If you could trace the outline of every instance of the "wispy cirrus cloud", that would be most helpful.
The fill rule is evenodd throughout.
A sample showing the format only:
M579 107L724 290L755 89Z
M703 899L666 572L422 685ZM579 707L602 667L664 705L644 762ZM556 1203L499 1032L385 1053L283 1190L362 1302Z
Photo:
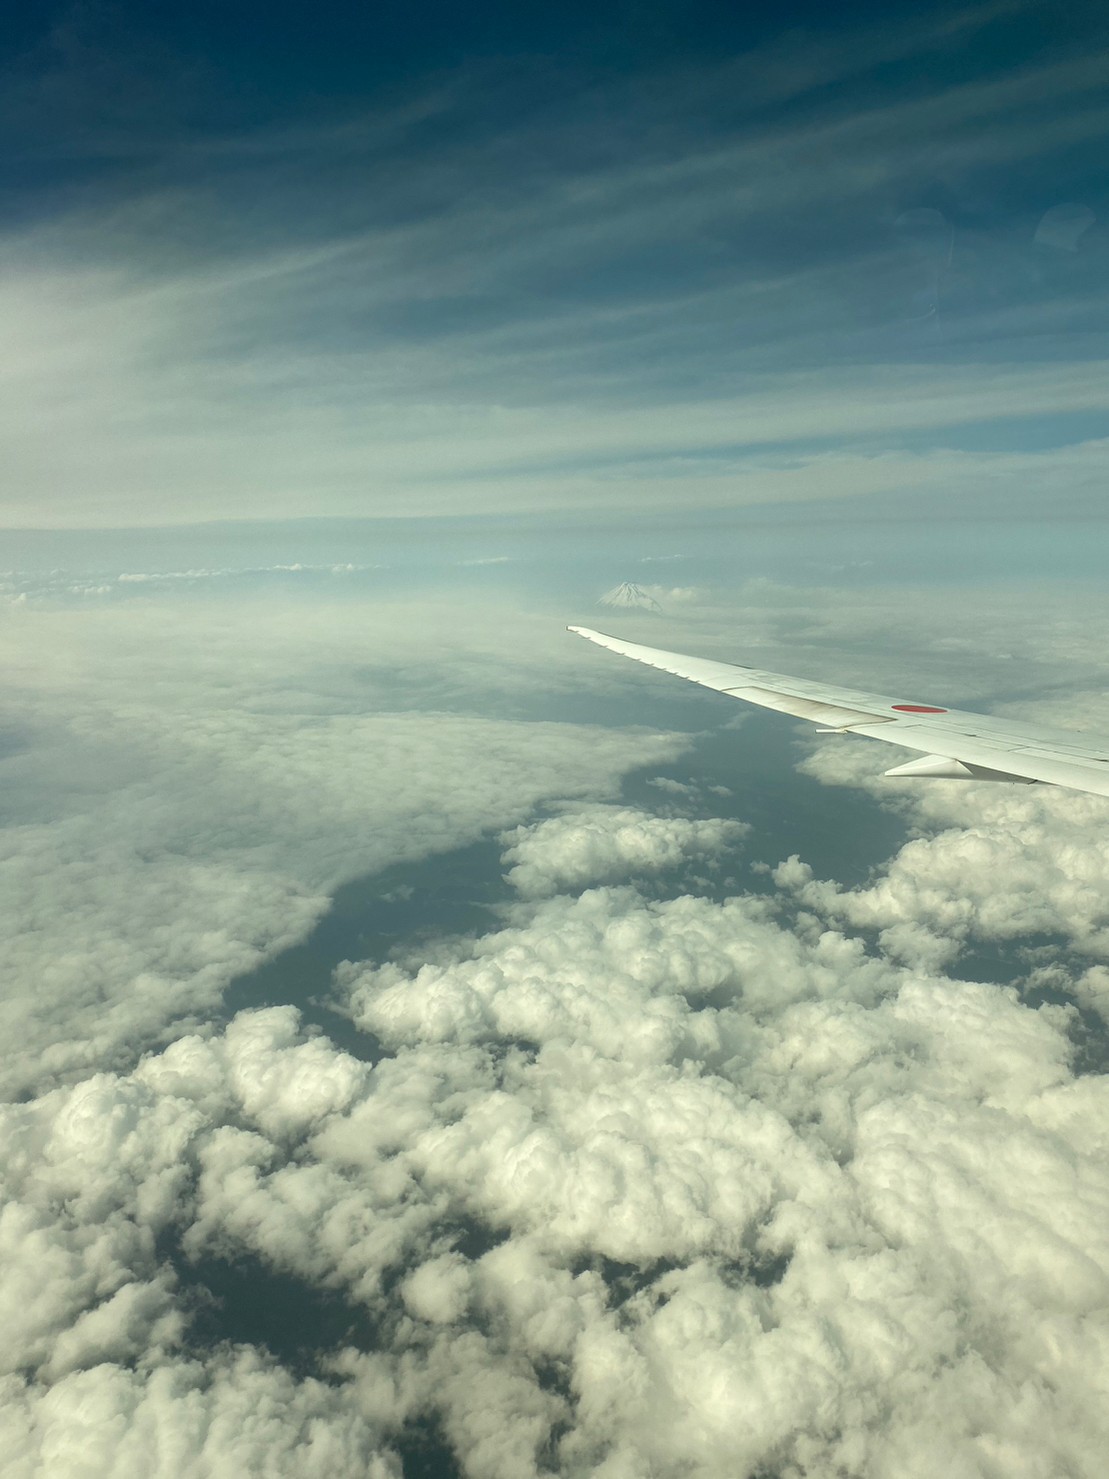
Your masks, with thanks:
M1089 441L1107 411L1092 328L1106 318L1105 200L1096 166L1109 124L1099 93L1103 42L975 71L961 47L1011 14L1005 8L910 23L839 45L824 37L774 67L774 47L690 76L674 65L603 88L586 78L548 77L524 106L513 69L452 78L377 114L200 132L166 125L156 162L116 163L108 174L71 160L81 185L46 198L27 191L25 223L2 242L10 341L4 423L10 524L149 524L215 517L381 514L770 502L799 496L789 472L755 454L801 445L809 496L940 490L954 474L964 430L1038 417L1040 443L1013 456ZM1073 253L1035 229L1063 191L1093 214ZM932 82L896 90L882 70L924 55L937 59Z

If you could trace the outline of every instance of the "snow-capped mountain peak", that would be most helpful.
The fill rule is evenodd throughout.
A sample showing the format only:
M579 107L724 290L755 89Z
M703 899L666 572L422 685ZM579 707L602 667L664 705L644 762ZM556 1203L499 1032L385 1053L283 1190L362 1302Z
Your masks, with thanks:
M626 608L638 608L658 613L662 613L662 608L656 599L638 585L630 582L624 582L600 597L598 604L609 607Z

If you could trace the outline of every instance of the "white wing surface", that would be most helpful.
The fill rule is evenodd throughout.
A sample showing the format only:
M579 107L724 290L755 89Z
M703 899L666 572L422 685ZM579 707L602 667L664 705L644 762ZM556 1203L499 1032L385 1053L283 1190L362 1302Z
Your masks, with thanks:
M572 626L568 630L619 654L725 694L819 724L823 731L859 734L884 740L918 752L919 758L885 772L894 775L1047 783L1109 797L1109 746L1094 744L1083 734L942 707L910 696L900 698L846 689L757 669L689 656L624 641L584 627Z

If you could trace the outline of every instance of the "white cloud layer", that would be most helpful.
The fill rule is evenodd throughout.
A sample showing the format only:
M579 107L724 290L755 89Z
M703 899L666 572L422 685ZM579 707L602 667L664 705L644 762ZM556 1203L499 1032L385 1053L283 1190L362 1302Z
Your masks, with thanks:
M815 878L806 864L794 858L777 870L776 880L821 915L879 932L883 947L897 957L940 965L954 958L967 939L1003 941L1039 936L1062 937L1071 949L1099 961L1109 956L1109 849L1104 836L1106 801L1046 787L1023 787L985 783L940 782L931 786L895 785L893 793L926 833L906 844L870 886L848 890ZM810 773L834 783L845 778L884 786L871 748L844 753L828 746L817 749L804 766Z
M16 609L0 638L11 676L12 709L35 737L32 746L7 760L17 825L5 829L0 862L10 932L3 960L5 1038L15 1046L3 1066L8 1088L102 1066L180 1021L215 1010L227 981L304 936L327 909L329 891L346 878L433 854L520 819L544 799L610 794L627 768L671 758L682 746L677 739L554 722L526 723L448 707L443 698L460 683L434 633L438 615L409 610L405 636L392 637L393 610L359 604L328 610L233 602L213 607L169 601L113 610ZM504 640L492 646L475 625L469 677L512 688L516 671ZM562 635L556 624L536 623L536 651ZM552 655L553 665L566 664L565 638ZM466 643L456 620L452 645Z
M748 830L743 823L721 819L690 820L685 818L653 816L632 808L598 807L588 810L578 810L505 833L500 840L505 844L504 860L512 865L506 876L513 887L525 897L536 897L592 883L610 882L656 874L697 860L709 866L722 851L735 845ZM683 785L660 777L656 783L665 791L670 785L684 791Z
M1072 1077L1067 1008L1028 1009L1013 990L944 978L869 957L859 943L811 925L785 929L764 900L647 902L626 888L517 906L512 924L411 979L391 970L352 976L355 1013L395 1046L374 1069L298 1033L291 1008L241 1015L220 1037L184 1039L122 1076L106 1075L7 1111L3 1154L17 1241L37 1299L15 1292L11 1364L38 1374L7 1416L65 1472L76 1400L95 1444L123 1411L138 1451L164 1429L202 1473L210 1452L262 1471L288 1450L290 1473L360 1473L372 1453L386 1474L390 1440L407 1418L437 1410L468 1475L533 1474L557 1424L557 1471L722 1476L774 1463L788 1473L959 1474L1095 1474L1104 1445L1109 1109L1104 1079ZM172 1217L194 1253L242 1249L390 1315L385 1347L338 1358L339 1388L294 1380L244 1352L199 1363L179 1350L185 1331L151 1238ZM507 1240L481 1255L450 1250L458 1225L485 1225ZM221 1424L250 1390L258 1412L230 1442ZM382 1275L405 1269L395 1306Z
M738 867L753 834L733 819L669 815L714 795L697 777L649 790L658 813L605 803L624 771L675 759L683 740L635 731L497 718L497 702L567 683L564 650L521 615L460 618L457 608L271 608L264 602L192 605L163 597L127 611L21 607L8 628L16 709L36 741L12 757L23 812L10 829L11 879L26 899L11 1077L26 1094L0 1107L0 1320L5 1330L0 1440L18 1479L247 1473L398 1479L410 1433L436 1423L469 1479L591 1472L609 1479L717 1479L769 1470L794 1479L1099 1476L1109 1437L1109 1079L1082 1069L1077 1003L1106 1008L1098 801L1029 789L881 784L918 834L856 889L818 876L804 858L783 862L766 897L743 892ZM303 933L342 876L469 841L495 826L518 894L484 935L409 945L393 959L346 962L331 984L335 1002L369 1038L365 1062L309 1030L291 1005L211 1019L228 974ZM189 1270L244 1258L342 1304L351 1315L308 1376L243 1340L204 1345ZM872 666L871 631L916 623L921 650L963 612L954 597L921 628L921 607L902 597L802 602L770 589L749 606L752 644L838 643L845 662ZM1025 676L1050 659L1079 690L1095 641L1090 622L1046 635L1032 610L1007 633ZM1049 998L959 977L959 945L1032 942L1027 981ZM806 768L844 787L843 826L886 755L840 743L816 750ZM738 888L720 903L681 889L727 863ZM974 682L985 664L979 645L949 650L959 681ZM507 656L525 627L532 644L522 671ZM720 617L707 603L687 617L694 633Z
M1045 1474L1062 1465L1093 1475L1106 1430L1100 1413L1109 1253L1103 1223L1109 1189L1098 1156L1109 1125L1103 1080L1071 1078L1065 1008L1026 1009L1011 990L946 979L868 959L859 946L818 930L788 933L756 902L647 904L626 893L603 891L551 903L452 966L426 967L414 980L378 973L356 983L354 1002L377 1031L405 1040L527 1036L542 1045L534 1060L508 1055L495 1091L452 1103L447 1124L414 1156L475 1215L519 1233L558 1265L595 1254L657 1271L617 1314L596 1315L594 1286L583 1287L562 1347L579 1401L563 1456L607 1473L733 1473L776 1462L787 1472L932 1473L938 1460L955 1472ZM789 1255L780 1282L757 1271ZM346 1132L336 1123L321 1143L342 1146ZM592 1000L591 983L626 1034ZM474 993L489 1004L476 1021Z
M147 1371L103 1363L64 1379L44 1392L9 1378L0 1411L6 1471L14 1479L35 1479L46 1474L72 1476L112 1475L124 1479L226 1479L238 1476L290 1475L292 1479L324 1479L337 1474L357 1474L368 1479L399 1479L403 1471L395 1454L379 1446L365 1420L343 1400L343 1393L317 1380L298 1381L248 1350L219 1356L206 1363L178 1361Z

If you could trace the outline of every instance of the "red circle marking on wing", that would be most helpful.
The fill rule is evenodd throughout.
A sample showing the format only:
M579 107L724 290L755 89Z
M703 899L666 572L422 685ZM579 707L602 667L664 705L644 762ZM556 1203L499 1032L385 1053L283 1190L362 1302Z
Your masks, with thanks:
M945 709L932 706L909 704L896 704L891 706L895 710L902 712L915 713L944 713L949 712Z

